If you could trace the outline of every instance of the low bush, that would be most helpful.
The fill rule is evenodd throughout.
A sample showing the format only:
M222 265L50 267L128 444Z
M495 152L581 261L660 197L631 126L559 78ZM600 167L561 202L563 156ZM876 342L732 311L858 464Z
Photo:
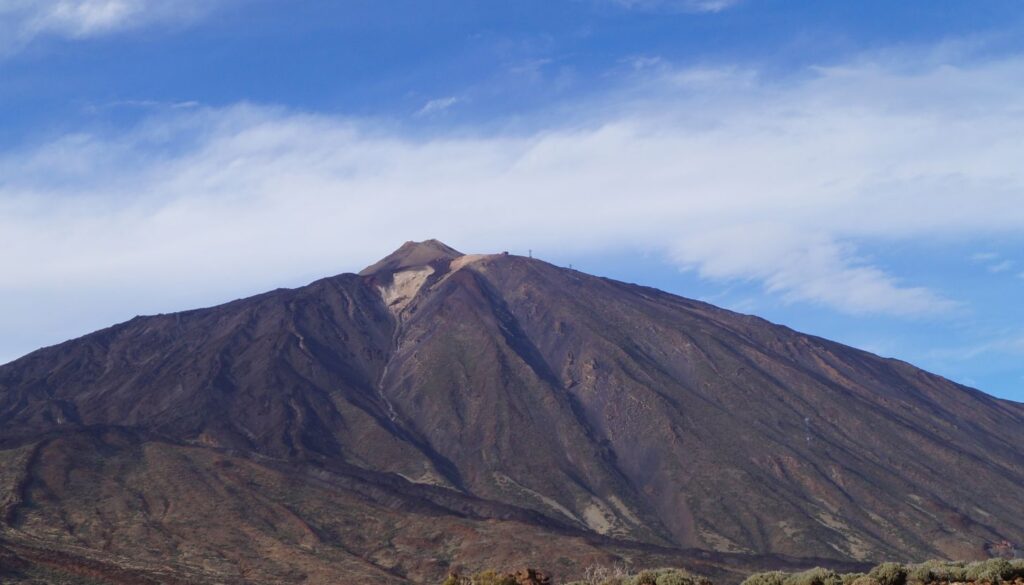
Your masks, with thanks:
M782 585L843 585L841 577L834 571L819 567L801 572L788 575L784 580Z
M787 573L776 571L751 574L741 585L928 585L962 583L997 585L1008 584L1018 579L1024 579L1024 559L1012 559L994 558L983 561L968 563L960 561L932 561L907 565L892 562L879 564L867 574L849 573L839 575L822 567L798 573Z
M641 571L635 574L630 574L621 568L603 568L595 567L587 570L584 579L565 584L569 585L711 585L710 581L703 577L693 575L683 570L668 568Z
M989 560L971 563L966 568L966 576L968 581L992 583L1000 583L1005 580L1012 580L1015 576L1014 566L1009 560L1000 558L989 559Z
M963 582L967 580L965 563L961 562L928 561L928 562L907 566L907 581L915 585L931 583L944 583Z
M507 574L500 574L494 571L484 571L471 576L461 576L457 574L453 574L448 576L442 585L517 585L515 578L511 575Z
M906 585L907 579L907 570L901 563L889 562L875 566L868 574L868 576L874 578L882 585Z
M695 577L679 570L668 570L658 575L656 579L656 585L710 585L710 582L701 577Z
M920 585L930 583L939 580L939 576L934 563L928 562L919 564L907 566L907 582L913 585Z
M1011 563L1012 573L1014 579L1024 579L1024 559L1014 559Z
M741 585L782 585L787 575L781 571L772 571L766 572L756 573L746 578Z
M996 558L988 560L968 563L962 562L932 561L907 565L891 562L879 564L867 573L840 573L819 567L796 573L773 571L752 574L743 581L741 585L932 585L962 583L974 585L1010 585L1017 579L1024 579L1024 559L1011 560ZM637 573L630 573L622 567L592 567L586 570L583 579L562 585L712 585L708 579L677 569L668 568L643 570ZM469 576L450 575L441 585L519 585L520 581L512 574L485 571ZM535 583L531 575L528 583ZM550 583L546 576L542 583Z

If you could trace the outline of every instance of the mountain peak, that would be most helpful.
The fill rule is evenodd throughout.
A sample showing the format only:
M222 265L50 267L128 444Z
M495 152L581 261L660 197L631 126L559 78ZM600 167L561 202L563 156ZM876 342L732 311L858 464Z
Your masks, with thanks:
M428 265L439 260L452 260L464 254L436 239L430 239L420 242L408 241L396 250L376 263L362 270L359 274L364 276L381 272L393 272L405 269Z
M845 571L888 558L981 558L1024 542L1024 406L986 396L910 366L698 302L505 254L464 255L436 240L407 243L356 278L341 276L190 312L141 318L0 365L0 568L16 545L34 558L59 559L62 567L109 567L110 582L168 582L168 571L181 572L180 583L237 582L233 563L195 564L190 559L216 558L229 548L251 570L244 582L277 585L282 575L310 574L317 582L399 584L440 582L452 567L506 566L510 559L579 575L592 563L631 562L639 567L691 564L733 576L752 567L829 565Z

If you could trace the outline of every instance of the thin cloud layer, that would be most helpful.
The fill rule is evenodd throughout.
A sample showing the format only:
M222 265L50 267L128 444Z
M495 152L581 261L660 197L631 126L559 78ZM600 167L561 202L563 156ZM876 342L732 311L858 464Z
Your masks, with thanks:
M458 97L449 96L448 97L432 99L426 102L416 113L419 116L424 116L441 113L456 105L459 101Z
M221 3L217 0L202 1L196 0L176 0L172 2L163 2L152 0L6 0L0 3L0 54L13 52L26 46L38 37L51 36L74 39L86 39L156 24L183 23L195 20Z
M631 9L654 10L664 10L682 12L689 12L712 13L719 12L738 5L741 0L612 0L617 4Z
M968 361L989 354L994 354L1014 356L1024 356L1024 336L1018 333L1004 336L982 343L969 346L946 349L938 349L928 352L928 358L939 360Z
M811 302L844 312L912 316L944 314L959 307L954 297L904 280L862 252L897 241L1019 234L1024 227L1024 171L1019 164L1024 132L1022 85L1024 61L1010 60L955 67L944 65L910 71L871 62L815 71L799 82L780 85L762 82L755 72L727 70L666 71L610 101L587 105L580 122L528 132L415 137L360 121L243 104L223 109L193 109L157 116L130 132L116 135L74 135L0 158L0 299L66 289L132 291L211 287L230 281L241 292L262 285L270 275L328 274L358 268L409 239L437 237L468 251L513 250L600 252L624 248L656 250L707 279L757 281L770 293L794 302Z

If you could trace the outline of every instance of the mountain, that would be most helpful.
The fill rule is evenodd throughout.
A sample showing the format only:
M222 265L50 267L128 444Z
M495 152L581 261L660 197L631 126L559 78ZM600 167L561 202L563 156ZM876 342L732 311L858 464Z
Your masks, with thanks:
M0 365L0 552L36 570L58 571L116 582L421 583L439 579L451 568L534 566L568 577L590 564L681 565L730 581L746 569L828 563L839 568L890 559L977 558L1024 543L1024 406L989 396L905 364L655 289L600 278L511 254L465 255L432 239L409 244L358 274L345 274L205 309L135 319Z

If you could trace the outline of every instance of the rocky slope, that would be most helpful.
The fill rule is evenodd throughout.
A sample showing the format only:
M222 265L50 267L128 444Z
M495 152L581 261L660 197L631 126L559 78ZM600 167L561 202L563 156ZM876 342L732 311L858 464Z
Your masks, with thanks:
M0 366L0 514L7 546L53 551L157 574L161 571L248 582L325 581L359 573L368 582L423 582L455 566L527 564L565 575L587 564L620 561L697 564L713 574L748 566L984 556L994 543L1024 543L1024 409L912 367L713 306L511 255L464 255L438 242L411 243L357 275L347 274L202 310L135 319Z

